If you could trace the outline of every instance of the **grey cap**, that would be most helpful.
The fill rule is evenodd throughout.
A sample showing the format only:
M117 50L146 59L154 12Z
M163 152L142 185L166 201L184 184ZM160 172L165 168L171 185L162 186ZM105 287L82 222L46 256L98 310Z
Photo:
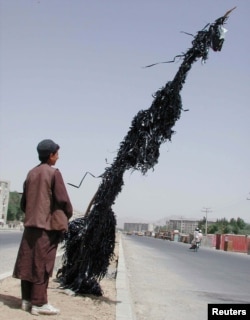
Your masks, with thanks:
M37 146L37 149L39 156L45 157L51 155L49 154L54 153L60 148L58 144L57 144L53 141L50 139L44 139L46 140L42 140Z

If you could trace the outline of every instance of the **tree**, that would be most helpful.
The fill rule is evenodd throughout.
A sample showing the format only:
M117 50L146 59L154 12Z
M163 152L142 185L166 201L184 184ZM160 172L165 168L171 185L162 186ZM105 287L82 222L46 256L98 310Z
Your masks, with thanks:
M215 222L215 224L213 224L209 226L208 227L208 234L213 234L218 233L218 226Z
M241 233L240 232L240 229L237 224L234 226L233 225L231 231L232 229L232 233L237 234Z
M231 220L229 221L225 218L221 219L217 219L217 221L213 224L208 227L208 233L212 234L217 233L223 234L227 233L240 234L248 234L250 230L250 225L246 224L244 220L238 217L237 219L233 218L229 219ZM199 225L203 223L200 220Z
M206 226L206 218L204 215L203 219L198 222L198 228L201 230L203 231L201 232L205 232ZM209 226L208 229L209 231Z
M20 204L21 196L18 192L14 191L15 192L10 192L9 199L7 215L7 221L22 221L24 217L24 214L20 207Z
M236 222L239 229L244 229L246 225L246 224L243 219L242 219L238 217Z
M241 233L246 235L250 235L250 224L245 224L245 226L243 230L241 230Z

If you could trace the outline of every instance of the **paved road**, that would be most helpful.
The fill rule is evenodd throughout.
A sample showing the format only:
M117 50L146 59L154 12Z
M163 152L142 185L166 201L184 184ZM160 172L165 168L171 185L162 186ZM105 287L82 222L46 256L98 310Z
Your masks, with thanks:
M202 248L196 253L189 251L188 245L144 237L132 236L122 236L122 255L119 260L119 264L117 280L117 297L120 302L117 309L117 319L156 320L200 320L207 319L207 303L250 303L250 256ZM22 232L4 232L0 231L0 279L12 272Z
M23 232L17 229L11 230L12 231L0 229L0 280L4 279L7 277L12 275L13 270L17 255L19 247ZM59 257L63 254L63 249L59 246L57 252L57 256Z
M175 320L200 320L207 319L207 307L208 303L249 303L250 299L250 256L204 248L201 248L197 253L189 251L189 245L145 237L131 236L123 236L123 248L127 273L129 280L131 299L133 312L137 320L164 320L168 319Z
M7 276L12 274L13 269L17 254L19 246L22 237L22 233L20 230L10 231L6 230L1 230L0 233L0 280L6 277Z

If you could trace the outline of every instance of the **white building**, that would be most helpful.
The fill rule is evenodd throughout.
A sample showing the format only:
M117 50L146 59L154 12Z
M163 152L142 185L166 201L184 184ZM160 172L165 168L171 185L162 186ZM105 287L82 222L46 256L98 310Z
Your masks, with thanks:
M152 224L144 223L124 223L124 231L131 232L138 232L153 231L153 229Z
M0 180L0 224L6 224L7 220L8 205L9 199L10 187L10 183L11 182L7 181Z
M199 227L198 226L198 220L184 219L172 219L174 220L170 220L169 223L170 230L177 230L182 234L189 234L194 232L195 228Z

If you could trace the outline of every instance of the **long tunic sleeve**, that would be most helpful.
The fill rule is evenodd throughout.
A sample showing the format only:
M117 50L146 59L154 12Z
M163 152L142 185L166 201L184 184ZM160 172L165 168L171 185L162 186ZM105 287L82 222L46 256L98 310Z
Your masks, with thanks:
M55 171L53 187L52 188L52 192L54 196L54 199L56 203L57 208L63 210L67 216L69 220L72 217L73 211L72 205L69 198L63 179L61 174L59 170L58 169Z

